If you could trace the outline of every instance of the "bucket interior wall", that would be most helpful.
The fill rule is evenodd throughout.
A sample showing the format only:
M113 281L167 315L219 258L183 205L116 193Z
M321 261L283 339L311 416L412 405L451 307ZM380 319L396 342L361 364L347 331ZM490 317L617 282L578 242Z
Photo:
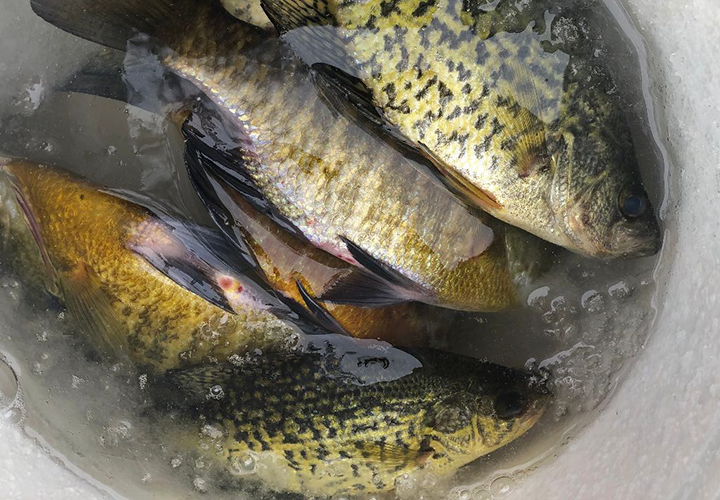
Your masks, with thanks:
M657 278L660 290L655 305L659 311L649 340L611 401L588 428L560 449L556 459L539 468L514 487L506 498L584 499L607 498L715 498L720 488L720 409L717 402L720 394L719 358L720 296L715 281L720 275L720 118L717 111L720 100L720 68L717 50L720 39L720 9L715 0L693 0L665 3L646 0L628 0L625 5L647 43L650 86L657 113L656 119L668 149L670 162L669 195L664 211L667 236ZM85 499L104 498L105 494L58 464L41 450L40 446L10 427L0 427L0 489L7 498ZM13 82L25 81L17 75L41 60L52 60L52 54L37 55L37 51L86 50L85 45L60 32L49 35L50 27L40 26L37 38L54 42L48 47L13 45L15 16L27 15L27 0L11 0L0 22L3 44L0 72L9 84L0 90L0 114L9 103L2 96L14 95Z

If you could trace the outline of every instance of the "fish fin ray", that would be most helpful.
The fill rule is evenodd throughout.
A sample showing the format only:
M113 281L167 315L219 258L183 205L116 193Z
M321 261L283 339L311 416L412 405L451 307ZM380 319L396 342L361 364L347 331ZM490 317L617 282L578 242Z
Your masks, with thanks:
M161 67L155 59L130 56L121 51L110 48L104 48L89 59L78 72L56 87L56 91L94 95L126 103L156 114L166 114L171 110L170 106L181 107L192 98L198 95L199 91L196 86Z
M106 358L119 361L128 361L127 330L118 317L107 294L103 291L100 281L95 272L84 263L80 262L68 273L60 273L58 280L64 302L69 312L83 332L89 339L99 354Z
M432 448L426 449L421 449L414 447L406 447L395 444L372 442L361 442L355 444L363 458L386 470L393 472L398 468L410 465L424 465L434 451Z
M126 50L127 41L138 32L153 35L158 26L170 22L178 16L177 0L72 0L30 0L32 10L44 20L65 31L74 35L117 50Z
M300 281L296 279L296 285L301 296L308 309L321 326L334 333L348 336L352 336L327 309L326 309L311 295Z
M374 104L371 92L361 80L336 68L326 64L317 63L312 66L316 87L321 98L333 111L351 120L370 134L380 139L399 152L407 159L412 160L412 165L442 187L449 190L468 206L479 206L485 210L498 210L502 207L491 193L471 184L468 180L458 175L453 169L448 167L422 143L411 143L395 124L392 124Z
M157 238L153 234L136 236L129 244L129 248L165 276L180 286L229 313L235 313L221 287L216 283L216 275L219 271L213 268L187 247L185 243L191 241L190 233L186 233L181 240L178 233L173 233L170 227ZM195 252L206 252L205 247L197 247Z
M232 188L258 211L266 215L281 227L303 241L308 241L305 235L288 219L277 210L264 196L245 168L249 161L259 161L254 158L251 151L252 147L246 134L239 125L224 117L221 110L207 100L203 100L196 107L182 126L182 132L185 139L185 153L186 165L191 175L199 179L203 171L209 172Z
M330 6L326 0L261 0L262 7L285 43L292 48L293 53L308 66L312 66L316 63L323 63L332 66L352 75L358 75L357 66L350 56L343 31L338 27Z
M358 269L341 276L320 295L317 299L340 304L344 304L370 308L387 306L416 300L425 301L429 299L429 292L413 281L378 260L347 238L340 236L352 256L364 269Z

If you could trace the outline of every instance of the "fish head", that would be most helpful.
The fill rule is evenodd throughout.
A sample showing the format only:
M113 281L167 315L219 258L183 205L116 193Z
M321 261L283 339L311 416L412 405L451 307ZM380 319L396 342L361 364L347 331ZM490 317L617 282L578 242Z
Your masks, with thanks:
M559 122L550 141L552 182L549 202L556 222L556 228L569 249L588 256L607 259L640 257L653 255L659 251L662 235L651 203L642 183L628 124L617 104L599 92L593 92L590 97L579 97L571 117L567 116Z
M432 416L432 431L428 449L433 451L434 470L452 470L477 458L502 447L513 441L532 428L542 415L550 400L550 395L546 388L537 382L537 377L532 377L522 372L502 368L506 376L501 380L483 379L480 386L476 386L471 390L456 392L447 399L436 404Z

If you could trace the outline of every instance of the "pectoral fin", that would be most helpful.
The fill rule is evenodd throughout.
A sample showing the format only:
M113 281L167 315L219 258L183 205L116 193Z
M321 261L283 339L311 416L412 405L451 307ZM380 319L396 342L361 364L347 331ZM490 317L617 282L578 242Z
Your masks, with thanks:
M347 238L341 237L351 255L364 269L355 270L340 277L319 297L320 300L369 308L380 307L412 301L417 301L433 303L433 294L418 284L391 267L377 259Z
M252 142L240 125L233 120L227 119L215 105L206 100L202 100L195 107L181 128L185 141L185 155L186 165L191 177L201 179L206 171L225 183L241 196L256 209L267 216L285 230L304 241L308 240L301 231L269 202L265 198L246 168L249 162L260 161L255 155Z
M397 444L393 444L373 442L357 442L356 446L363 458L377 466L379 468L391 472L399 471L404 468L414 469L424 467L427 463L435 451L433 448L422 448L418 446L405 446Z
M124 361L128 359L127 340L128 331L113 307L111 301L103 289L99 279L93 270L82 262L78 262L73 269L58 274L58 280L64 302L69 313L92 344L103 357L117 361Z

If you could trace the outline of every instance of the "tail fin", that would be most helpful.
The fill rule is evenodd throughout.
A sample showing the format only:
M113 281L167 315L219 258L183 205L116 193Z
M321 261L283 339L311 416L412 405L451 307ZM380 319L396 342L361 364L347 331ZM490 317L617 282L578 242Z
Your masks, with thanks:
M179 19L184 6L189 0L31 0L31 7L36 14L48 22L67 32L82 38L119 50L126 50L127 40L139 33L153 36L161 26Z

